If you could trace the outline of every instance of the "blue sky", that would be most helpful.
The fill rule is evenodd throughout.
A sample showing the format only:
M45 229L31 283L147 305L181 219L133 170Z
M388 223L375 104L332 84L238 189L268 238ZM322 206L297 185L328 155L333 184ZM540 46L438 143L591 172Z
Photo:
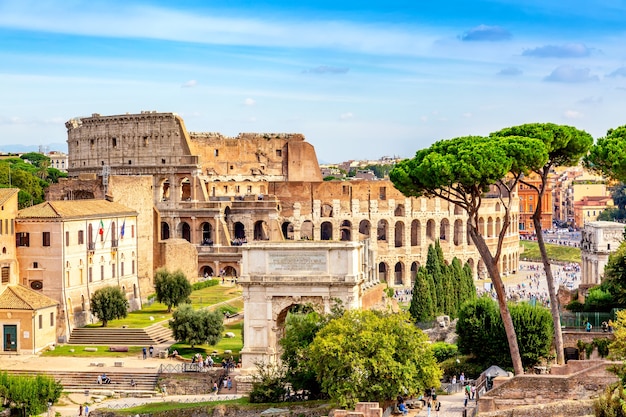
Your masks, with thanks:
M504 127L537 121L573 125L601 138L608 129L626 124L626 1L496 0L443 0L436 2L391 0L386 2L348 1L158 1L0 0L0 145L64 143L66 139L65 121L95 113L109 115L154 110L181 114L189 131L211 131L233 136L240 132L299 132L316 147L319 160L328 162L398 155L406 158L437 140L468 135L485 135Z

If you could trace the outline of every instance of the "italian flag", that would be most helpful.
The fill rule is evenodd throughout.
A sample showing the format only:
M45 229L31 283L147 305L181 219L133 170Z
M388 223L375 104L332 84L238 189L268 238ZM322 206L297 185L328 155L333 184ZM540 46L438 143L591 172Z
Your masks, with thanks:
M103 235L104 231L104 225L102 220L100 220L99 230L98 231L99 235Z

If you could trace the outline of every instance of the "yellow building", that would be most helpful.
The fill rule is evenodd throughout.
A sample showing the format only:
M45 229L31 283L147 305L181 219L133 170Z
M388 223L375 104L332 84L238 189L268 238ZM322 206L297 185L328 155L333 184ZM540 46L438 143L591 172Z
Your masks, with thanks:
M126 295L132 311L141 307L139 288L137 278L137 213L122 205L104 200L77 200L73 201L51 201L20 210L17 215L15 230L16 249L21 283L59 302L62 308L57 323L57 336L61 342L67 339L72 329L95 321L90 312L90 298L94 291L107 286L118 286Z
M35 353L56 342L56 323L58 315L58 302L26 287L19 285L19 264L16 257L15 222L18 211L18 189L6 189L0 189L0 269L1 273L0 292L0 327L2 331L1 353Z

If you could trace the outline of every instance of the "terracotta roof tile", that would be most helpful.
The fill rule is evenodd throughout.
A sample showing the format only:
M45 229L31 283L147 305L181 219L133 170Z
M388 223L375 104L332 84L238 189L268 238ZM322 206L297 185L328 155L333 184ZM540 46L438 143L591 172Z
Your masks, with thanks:
M19 189L15 188L0 188L0 204L4 204L10 197L19 192Z
M25 310L35 310L60 304L56 300L20 285L8 285L0 295L0 309Z
M18 213L17 218L21 219L30 218L51 218L64 219L87 218L94 218L112 216L134 216L138 213L131 209L118 203L112 202L105 200L63 200L59 201L50 201L42 203L38 205L22 209Z

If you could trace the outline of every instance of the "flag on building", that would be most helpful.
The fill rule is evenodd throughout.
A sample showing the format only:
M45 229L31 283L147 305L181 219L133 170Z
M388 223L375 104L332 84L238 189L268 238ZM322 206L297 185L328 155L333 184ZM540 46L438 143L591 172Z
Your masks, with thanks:
M125 218L121 227L120 234L120 238L123 238L124 237L125 227Z
M100 223L98 233L99 235L103 235L104 233L104 225L102 220L100 220Z

